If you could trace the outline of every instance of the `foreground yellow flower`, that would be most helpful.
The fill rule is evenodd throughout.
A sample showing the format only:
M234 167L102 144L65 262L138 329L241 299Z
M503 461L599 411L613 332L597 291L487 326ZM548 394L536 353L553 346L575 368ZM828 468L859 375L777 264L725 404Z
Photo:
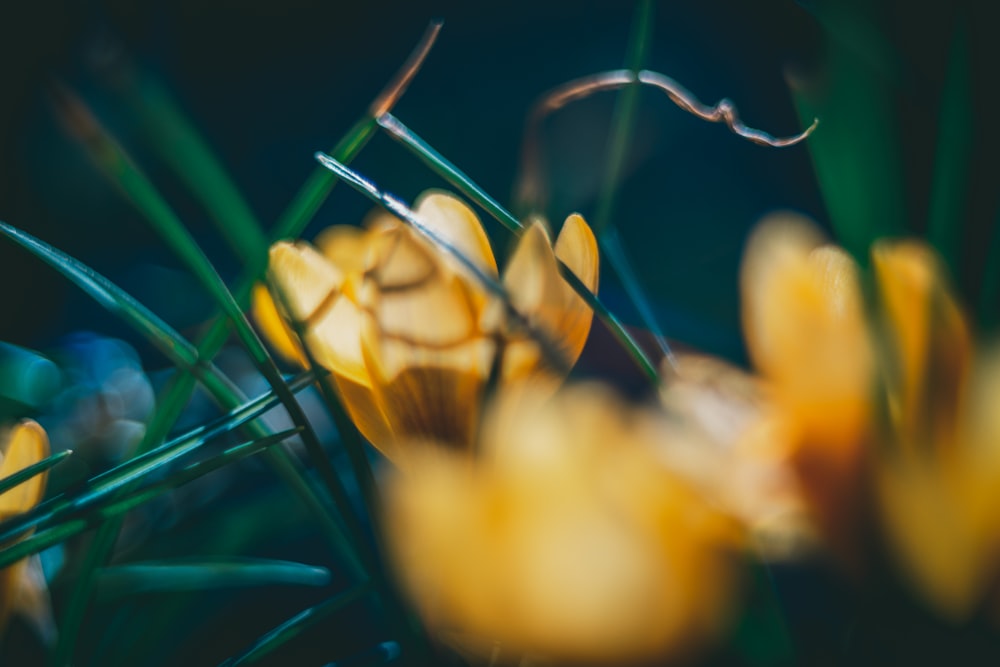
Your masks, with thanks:
M475 461L441 448L414 446L409 472L394 477L387 488L386 517L389 545L404 584L425 622L439 636L466 649L498 646L507 660L522 655L539 656L558 663L623 665L648 659L683 656L712 640L726 624L738 579L736 551L745 539L738 523L705 498L699 487L669 465L659 451L668 425L650 413L629 408L607 389L587 386L566 389L551 398L523 397L493 406L484 423Z
M872 319L867 321L857 267L840 249L821 246L817 233L804 221L785 218L764 223L750 243L743 270L744 322L750 354L761 373L772 382L790 426L779 439L788 447L821 527L834 551L856 566L861 557L861 534L866 521L876 520L904 579L937 610L956 619L966 617L980 605L1000 572L1000 419L995 408L1000 392L1000 364L992 356L975 365L972 339L966 320L950 291L938 258L928 246L914 241L881 242L872 247L873 287Z
M43 578L35 556L20 561L0 570L0 638L2 635L12 612L24 613L41 628L51 625L49 606ZM41 461L49 455L49 444L44 430L35 422L27 420L21 422L6 433L0 434L0 480L7 478L25 468ZM25 512L37 505L44 493L46 474L42 473L27 480L0 495L0 522Z
M427 438L465 449L473 439L483 390L501 348L501 378L506 384L527 378L554 379L536 342L502 321L501 310L479 282L457 260L390 215L380 212L372 216L365 228L331 227L318 238L315 247L303 242L277 244L271 248L269 276L293 318L305 324L305 342L318 362L329 369L345 406L364 436L398 464L400 456L395 441L412 438ZM563 261L591 291L597 291L598 255L595 237L581 216L570 215L553 246L544 227L537 223L525 230L502 278L515 308L552 341L571 365L581 352L593 317L590 309L559 275L557 258ZM484 229L471 209L449 193L430 191L419 198L414 209L423 224L469 258L484 274L498 279L498 269ZM258 292L255 307L260 325L277 347L295 357L297 350L264 293Z

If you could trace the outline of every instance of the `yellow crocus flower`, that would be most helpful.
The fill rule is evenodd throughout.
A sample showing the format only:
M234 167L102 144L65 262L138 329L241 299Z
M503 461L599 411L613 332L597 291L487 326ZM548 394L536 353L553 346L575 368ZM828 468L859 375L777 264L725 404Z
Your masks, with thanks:
M723 511L694 483L661 456L659 448L671 431L659 415L630 407L606 388L590 385L563 389L549 399L537 395L504 400L487 412L475 461L443 448L414 445L408 471L389 479L386 498L386 527L389 547L405 586L425 622L437 635L465 650L486 651L495 646L508 661L527 654L560 664L627 665L647 660L686 656L713 640L726 625L739 578L737 553L745 539L738 522Z
M872 301L867 318L857 266L841 251L825 245L809 223L787 217L766 221L749 242L742 278L745 335L754 364L772 384L790 428L778 439L789 451L821 530L836 553L856 567L863 557L860 540L865 522L875 522L904 580L937 611L956 619L966 617L980 605L1000 570L995 564L1000 554L1000 421L994 406L1000 391L1000 364L995 356L984 356L976 365L974 347L967 321L949 288L939 259L929 246L913 240L879 242L872 247Z
M501 323L495 301L457 260L387 213L375 213L364 228L331 227L317 239L316 248L304 242L274 244L270 254L269 277L295 319L305 324L305 342L318 362L329 369L346 408L364 436L392 460L401 462L396 440L427 437L460 448L468 448L476 428L479 401L501 345L501 378L508 383L527 377L552 376L534 342ZM559 275L557 259L564 261L590 290L597 290L598 256L595 238L582 216L568 217L553 247L545 228L538 222L524 231L502 278L514 307L551 338L567 361L573 363L582 351L593 316L589 308ZM499 278L497 265L483 227L473 211L459 199L445 192L431 191L419 197L414 209L422 224L453 246L489 277ZM279 350L296 350L279 318L273 317L264 292L258 292L255 306L262 329Z
M15 612L23 613L46 633L51 629L51 613L43 578L40 573L36 556L21 560L0 570L0 637L2 637L11 614ZM0 436L0 480L7 478L25 468L41 461L49 455L49 443L45 432L35 421L25 420ZM0 522L25 512L37 505L43 496L47 474L43 473L24 481L0 495Z

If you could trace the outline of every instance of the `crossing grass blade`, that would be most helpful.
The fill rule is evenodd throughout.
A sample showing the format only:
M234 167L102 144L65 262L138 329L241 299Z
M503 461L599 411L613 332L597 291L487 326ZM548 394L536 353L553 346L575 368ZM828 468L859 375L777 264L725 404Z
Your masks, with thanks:
M372 589L370 584L360 584L319 604L302 611L263 635L244 652L221 663L219 667L238 667L242 665L249 665L259 661L292 639L368 594Z
M213 471L276 445L297 431L291 430L227 449L220 455L195 464L169 476L164 481L138 489L130 489L120 495L108 493L90 496L89 503L75 502L75 511L54 512L45 520L38 522L40 529L37 533L0 550L0 568L4 567L34 553L41 551L84 531L117 517L154 498ZM74 499L70 499L67 505L74 505Z
M519 235L524 225L510 212L489 195L470 178L395 117L387 113L379 118L379 125L414 154L433 171L488 213L508 230ZM588 289L563 262L559 261L560 271L564 279L589 306L622 346L652 384L658 386L660 379L656 366L620 320Z
M212 560L180 559L140 562L103 568L99 573L98 596L103 599L162 592L197 591L216 589L280 585L319 587L327 585L331 582L331 574L327 568L289 561L247 558L225 558Z
M27 467L26 467L7 477L0 479L0 494L6 493L5 492L34 477L47 471L64 460L73 453L72 450L65 450Z

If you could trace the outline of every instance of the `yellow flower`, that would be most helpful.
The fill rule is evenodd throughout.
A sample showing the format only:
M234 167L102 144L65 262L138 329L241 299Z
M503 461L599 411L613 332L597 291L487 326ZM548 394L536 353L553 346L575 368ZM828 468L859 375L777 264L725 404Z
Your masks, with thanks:
M928 246L915 241L879 242L872 249L873 286L872 317L867 319L856 265L840 250L820 246L817 234L803 221L783 219L765 223L750 242L743 269L744 323L750 354L758 368L773 384L790 425L784 438L821 527L833 549L856 565L862 556L860 538L867 505L882 529L885 545L914 591L941 612L955 618L965 617L979 606L1000 569L995 564L1000 556L1000 419L994 406L1000 393L1000 359L993 354L974 365L974 348L968 325L947 284L938 258Z
M332 226L317 239L317 248L303 242L277 244L271 248L269 275L295 319L305 324L305 342L318 362L330 370L344 404L363 435L397 464L401 455L393 443L406 438L430 438L457 448L467 448L473 439L483 390L497 356L497 340L502 340L501 378L506 384L527 378L552 378L536 343L503 323L497 304L459 262L387 213L375 213L364 229ZM537 223L525 230L502 277L514 307L548 335L571 364L581 354L593 313L559 275L557 258L565 262L590 290L597 290L598 254L594 236L582 217L573 214L565 221L554 248L544 227ZM484 229L471 209L449 193L430 191L419 198L414 210L422 223L470 259L484 273L497 279L498 269ZM255 309L264 316L257 318L267 336L292 357L298 352L260 291Z
M11 614L16 611L26 614L43 629L51 625L49 606L47 595L36 557L24 559L0 570L0 638L3 634ZM41 461L49 455L49 444L44 430L35 422L25 419L8 432L0 435L0 480L5 479L25 468ZM39 503L44 493L46 474L42 473L25 481L0 495L0 522L4 521L29 510Z
M713 639L726 624L738 578L736 553L744 538L737 522L716 508L693 482L667 464L658 450L667 425L651 413L629 408L609 390L589 386L565 389L548 400L534 395L493 405L484 422L476 460L439 448L413 446L409 470L389 480L386 503L388 542L404 584L427 625L440 636L467 649L497 645L507 658L528 654L561 663L620 665L653 658L685 655Z

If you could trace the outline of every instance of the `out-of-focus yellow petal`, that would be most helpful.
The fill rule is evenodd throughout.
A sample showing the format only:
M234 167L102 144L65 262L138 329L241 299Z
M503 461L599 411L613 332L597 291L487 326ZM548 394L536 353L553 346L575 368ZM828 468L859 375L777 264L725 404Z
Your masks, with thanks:
M48 457L50 452L48 438L44 430L34 421L24 420L7 433L0 436L0 479L4 479ZM0 636L2 636L11 612L19 608L30 613L37 611L24 604L34 602L30 590L24 588L35 584L34 580L29 578L29 561L26 559L0 570ZM39 503L44 494L47 473L42 473L27 480L0 495L0 522L27 511Z
M561 277L553 248L543 226L536 222L524 232L505 269L504 282L514 308L542 330L562 353L565 361L572 365L578 358L584 346L592 320L592 312L583 300ZM598 259L596 242L591 231L580 215L568 217L556 246L561 258L589 289L596 290L598 277ZM503 373L505 380L513 380L531 374L541 362L541 355L536 343L523 336L512 340L509 360L505 356Z
M840 249L821 245L819 233L805 219L786 214L766 220L750 238L741 271L744 331L753 363L772 384L776 401L792 420L785 431L792 445L791 457L812 510L830 547L849 568L858 566L858 529L862 495L865 442L869 438L875 368L855 263Z
M889 354L896 353L895 365L885 370L889 393L889 406L900 444L912 448L921 443L954 441L956 422L970 376L972 352L971 336L963 314L946 287L939 259L930 247L917 241L877 243L871 250L882 306L890 336Z
M252 293L251 315L265 339L284 359L305 366L306 360L299 346L295 335L279 312L270 293L265 285L259 283L254 285Z
M387 525L391 547L406 586L427 624L442 637L460 637L463 647L499 645L505 655L529 654L561 663L621 665L648 659L683 656L717 635L726 622L737 579L731 539L734 524L707 503L694 488L655 460L650 431L635 426L646 422L607 391L588 388L557 395L552 401L516 399L494 408L484 425L480 457L475 461L417 448L407 475L395 478L387 493Z
M421 194L415 203L414 210L421 222L428 228L459 251L489 275L495 278L498 274L497 265L488 238L482 225L475 213L463 202L452 194L442 191L430 190ZM448 263L452 262L450 256L443 255Z
M746 524L753 533L755 548L769 560L789 559L817 549L817 536L792 464L794 430L790 430L785 417L774 403L769 387L749 374L719 359L695 354L679 354L670 369L664 368L663 377L667 379L660 392L662 402L671 416L671 429L678 437L664 438L659 450L669 464L700 483L708 496L718 499Z
M32 420L24 420L14 427L7 437L5 442L0 442L0 479L5 478L29 466L39 462L49 455L49 442L44 429ZM0 520L22 513L38 504L44 493L47 474L43 473L21 483L0 496Z
M876 483L881 517L888 545L893 552L905 578L917 592L940 612L955 620L966 620L982 600L997 569L989 565L996 561L995 538L996 524L987 526L977 525L975 508L963 503L965 492L959 486L976 483L974 479L953 476L957 472L939 460L917 460L906 455L878 466Z
M873 377L872 353L866 327L862 297L855 264L841 249L818 245L820 237L805 220L789 216L774 218L762 224L749 241L741 274L744 329L752 359L765 376L774 381L781 398L791 404L810 440L847 445L857 443L867 429Z

